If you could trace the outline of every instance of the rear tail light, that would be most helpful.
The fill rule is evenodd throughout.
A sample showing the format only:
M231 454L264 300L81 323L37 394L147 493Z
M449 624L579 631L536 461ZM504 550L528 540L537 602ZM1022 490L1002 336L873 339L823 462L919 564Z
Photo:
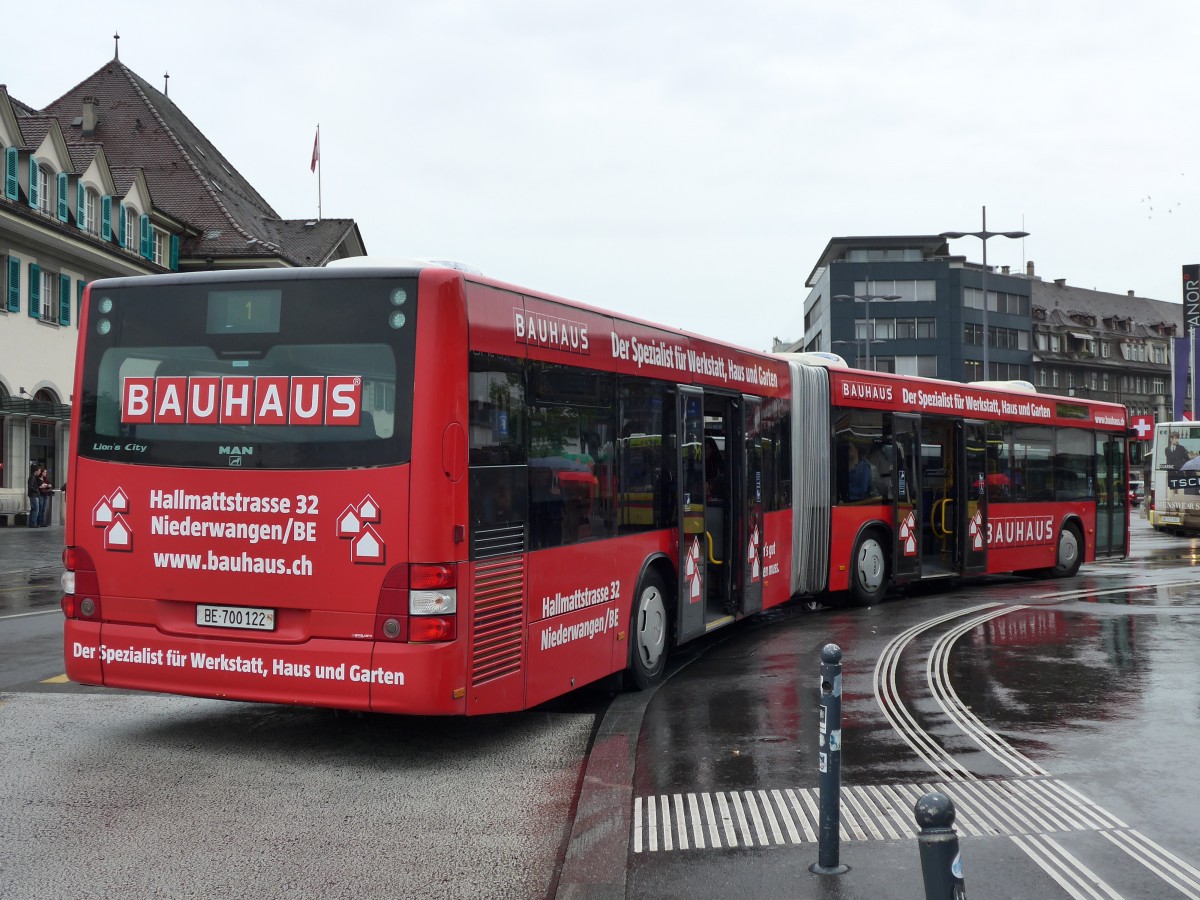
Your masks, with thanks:
M410 569L409 592L409 642L440 642L453 641L456 637L457 589L457 567L450 564L411 564Z
M457 631L457 567L452 564L414 564L398 564L390 569L381 586L375 620L374 637L376 641L393 643L414 642L445 642L455 640Z
M77 547L66 547L63 552L62 558L65 571L61 577L63 593L61 607L66 618L98 621L102 618L99 585L94 563L86 551Z

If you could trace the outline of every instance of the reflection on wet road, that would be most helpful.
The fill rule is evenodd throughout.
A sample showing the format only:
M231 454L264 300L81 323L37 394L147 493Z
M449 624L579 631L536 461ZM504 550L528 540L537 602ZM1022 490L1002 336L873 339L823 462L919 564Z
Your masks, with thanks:
M914 848L913 802L927 790L941 790L956 800L959 832L980 857L1022 870L1002 896L1149 897L1173 892L1200 898L1200 791L1178 763L1193 757L1200 702L1194 661L1200 648L1200 584L1194 576L1196 541L1172 539L1141 529L1134 537L1146 547L1131 560L1093 566L1064 583L990 578L949 591L925 591L866 610L784 611L762 628L743 630L677 676L654 698L643 724L636 772L630 882L642 889L659 888L667 872L680 878L680 851L698 868L693 886L705 897L706 859L737 866L766 850L802 850L810 863L817 829L816 712L819 650L828 641L843 647L842 841L869 844L874 859L882 841Z

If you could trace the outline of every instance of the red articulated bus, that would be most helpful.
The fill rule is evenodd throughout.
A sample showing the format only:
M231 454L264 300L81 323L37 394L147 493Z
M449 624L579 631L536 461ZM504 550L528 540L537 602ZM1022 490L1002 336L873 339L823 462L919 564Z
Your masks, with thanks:
M318 269L199 273L97 281L85 293L76 378L63 601L67 673L76 682L220 698L414 714L479 714L527 708L617 672L638 688L659 680L672 647L797 596L834 590L871 603L893 585L946 575L1033 569L1072 574L1081 560L1126 552L1124 407L1043 397L1007 386L964 385L839 368L830 360L762 354L505 284L443 265L357 260Z

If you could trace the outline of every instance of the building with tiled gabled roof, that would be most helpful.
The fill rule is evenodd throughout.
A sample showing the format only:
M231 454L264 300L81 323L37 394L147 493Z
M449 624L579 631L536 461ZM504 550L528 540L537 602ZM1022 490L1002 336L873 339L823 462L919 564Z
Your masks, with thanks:
M97 278L216 268L319 266L339 258L366 254L362 239L353 219L283 219L175 104L115 57L41 111L8 95L7 85L0 85L0 158L3 162L0 205L0 526L25 509L24 487L30 462L45 463L60 483L65 471L78 318L84 285Z

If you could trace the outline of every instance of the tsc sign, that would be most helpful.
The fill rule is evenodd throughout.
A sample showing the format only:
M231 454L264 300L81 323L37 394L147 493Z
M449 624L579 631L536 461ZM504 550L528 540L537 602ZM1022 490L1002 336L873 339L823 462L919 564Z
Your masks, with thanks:
M122 386L121 422L129 423L187 424L356 426L360 424L362 381L360 376L165 377L126 377Z

